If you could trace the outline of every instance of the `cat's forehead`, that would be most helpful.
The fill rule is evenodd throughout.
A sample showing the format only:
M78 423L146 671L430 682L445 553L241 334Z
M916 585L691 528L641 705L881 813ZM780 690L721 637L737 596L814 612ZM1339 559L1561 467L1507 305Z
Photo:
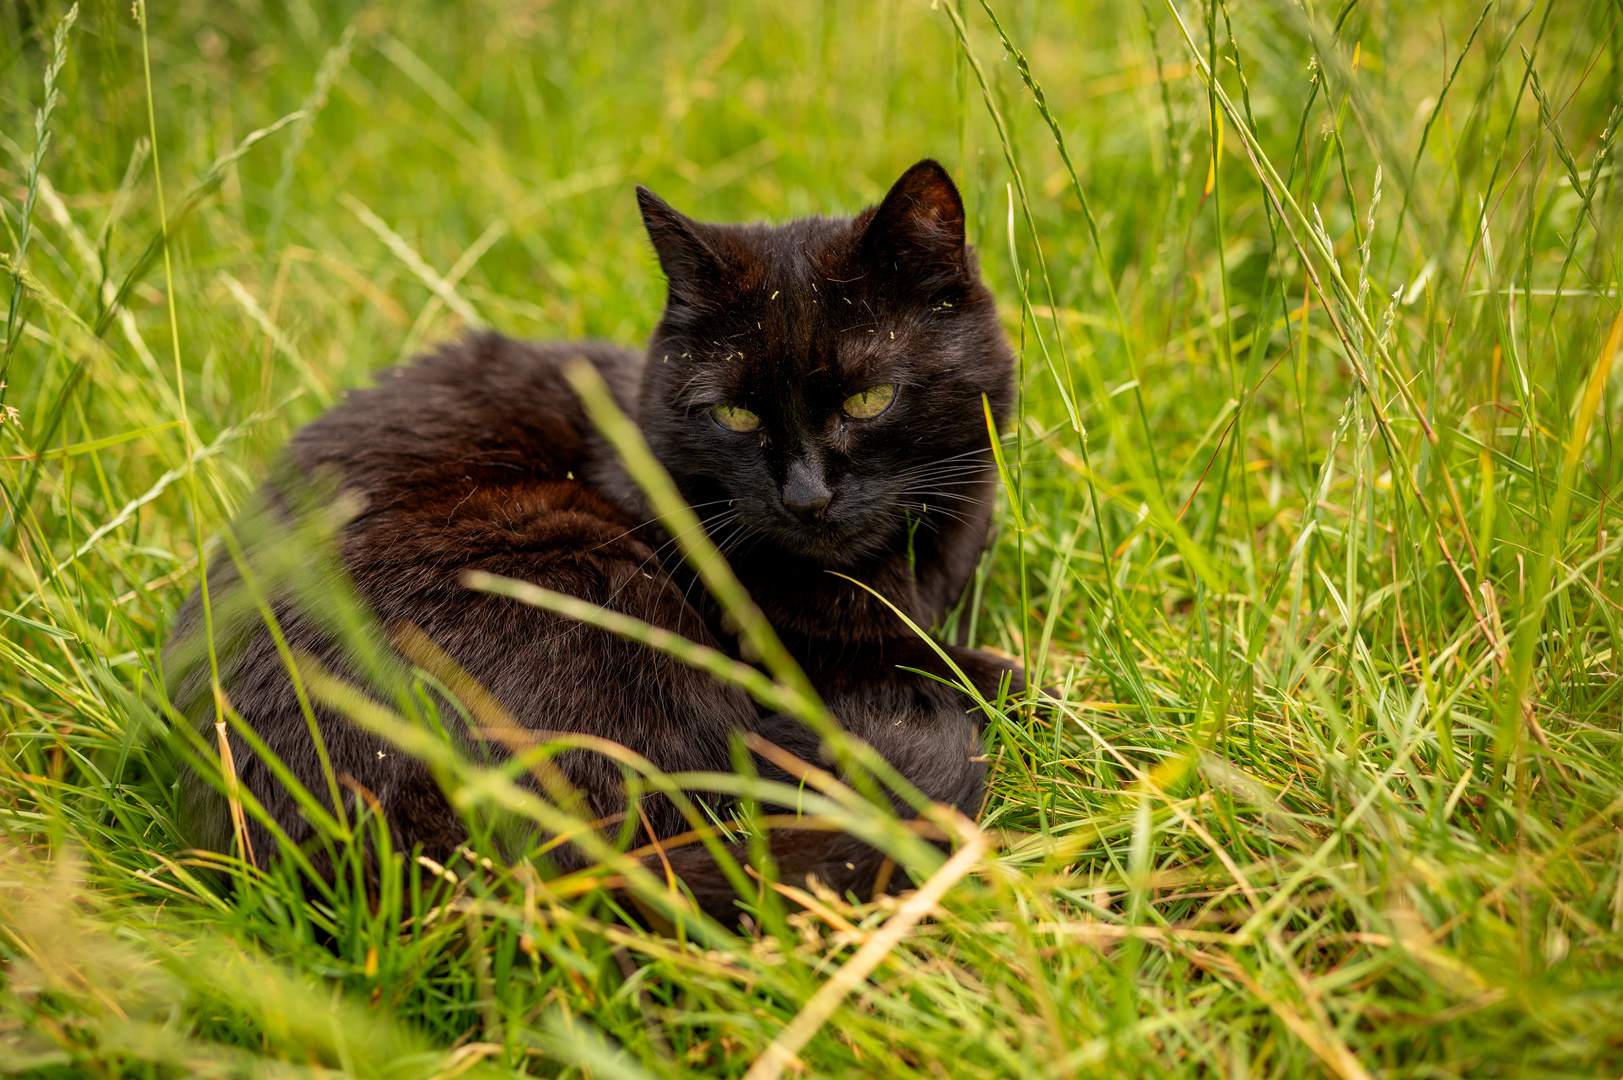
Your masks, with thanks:
M851 220L811 217L779 225L713 226L733 281L733 290L742 300L752 293L777 294L776 299L788 303L799 301L813 304L832 282L849 281L863 276L863 268L858 265L856 239Z
M874 269L859 254L855 229L849 219L808 218L779 226L750 228L740 254L746 256L734 290L734 315L756 319L759 330L788 335L787 346L797 337L810 345L814 340L831 335L842 337L876 327L882 320L898 318L912 307L895 289L885 290L874 278Z

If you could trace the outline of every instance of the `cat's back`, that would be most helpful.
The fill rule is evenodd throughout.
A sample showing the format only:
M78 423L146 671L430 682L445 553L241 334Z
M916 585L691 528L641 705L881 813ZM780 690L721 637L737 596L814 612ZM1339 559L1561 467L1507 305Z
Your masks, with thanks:
M429 642L523 728L573 731L626 745L670 773L726 768L729 733L754 719L754 707L744 695L640 646L512 600L466 588L465 573L480 570L558 590L713 646L702 623L638 529L644 515L611 450L593 427L565 373L583 359L600 373L627 411L643 360L635 352L599 343L528 343L475 334L381 377L296 433L264 490L233 527L260 582L270 586L271 604L287 648L347 677L356 677L315 578L317 560L290 555L284 528L326 505L332 482L353 499L337 547L350 581L391 645L400 633ZM196 591L179 614L162 658L169 699L206 739L212 717L211 674L243 722L308 792L324 791L326 762L313 748L303 703L234 559L224 552L208 568L212 624ZM349 777L377 797L402 850L420 842L432 858L444 859L466 833L426 769L317 702L313 712L333 774ZM295 799L245 738L228 736L239 779L296 844L312 836ZM232 840L227 809L214 785L188 771L182 793L184 829L198 846L227 851ZM598 817L620 809L620 768L597 756L574 752L555 762ZM680 831L685 821L673 806L657 801L647 811L662 835ZM266 828L249 823L252 845L264 851L278 842Z
M258 576L267 577L289 635L312 633L304 647L321 655L331 646L291 603L315 561L281 555L288 529L329 504L336 489L349 499L338 552L360 596L386 625L401 620L467 640L467 648L499 660L516 654L489 641L491 599L465 592L460 572L478 569L537 580L550 565L562 565L571 577L610 581L609 592L653 555L635 534L643 515L637 495L565 377L570 366L584 360L597 369L625 409L640 375L642 355L610 344L594 342L531 343L487 333L468 335L404 366L381 371L374 386L347 391L336 407L297 430L265 484L232 526ZM213 624L222 680L228 684L265 683L271 697L286 696L281 664L255 606L245 601L236 560L223 552L210 561L209 580L216 607ZM201 590L194 590L177 615L163 659L171 700L191 714L205 707L209 676Z
M586 360L603 376L623 410L631 411L643 362L641 353L603 342L526 343L488 332L447 344L407 365L381 371L375 386L348 391L337 407L298 431L288 446L288 457L306 480L335 473L345 490L358 494L371 512L410 505L422 499L526 483L582 480L615 496L623 487L605 466L606 450L564 374L570 365Z

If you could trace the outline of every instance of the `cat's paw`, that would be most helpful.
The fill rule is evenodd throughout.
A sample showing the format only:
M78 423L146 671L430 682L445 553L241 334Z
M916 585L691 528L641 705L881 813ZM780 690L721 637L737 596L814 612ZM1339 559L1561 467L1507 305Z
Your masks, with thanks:
M1025 695L1027 683L1024 670L1016 660L984 650L948 645L943 647L954 663L982 698L996 702L1001 694L1006 700Z

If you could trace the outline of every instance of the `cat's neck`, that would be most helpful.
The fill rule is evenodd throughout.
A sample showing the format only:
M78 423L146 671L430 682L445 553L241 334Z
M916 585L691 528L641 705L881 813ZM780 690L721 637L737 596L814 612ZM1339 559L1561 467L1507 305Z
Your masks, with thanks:
M863 566L834 571L775 552L757 550L734 562L741 580L776 630L787 638L868 644L913 635L899 614L927 629L936 613L926 610L915 573L905 556L875 560Z

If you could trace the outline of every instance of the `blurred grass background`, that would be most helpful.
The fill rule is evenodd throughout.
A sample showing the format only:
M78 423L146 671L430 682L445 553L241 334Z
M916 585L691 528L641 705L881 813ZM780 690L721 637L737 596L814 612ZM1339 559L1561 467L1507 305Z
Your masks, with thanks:
M0 564L0 859L0 1073L24 1075L743 1075L1004 1076L1614 1076L1623 1070L1623 786L1617 353L1620 235L1614 140L1623 93L1623 6L1612 2L1120 4L882 0L775 3L178 1L140 21L118 0L19 0L0 11L0 181L7 232ZM898 907L825 898L772 933L695 942L615 925L595 891L561 896L528 865L476 850L436 903L307 897L292 875L211 876L183 849L153 696L158 647L209 546L292 430L377 369L476 324L523 336L644 339L664 291L630 194L639 181L698 218L742 221L858 211L926 154L952 168L1023 365L1010 497L965 618L977 643L1020 657L1066 697L1058 710L1016 709L987 732L995 778L982 823L1001 842L841 1000L824 989ZM792 1058L773 1055L798 1015L823 1017Z

